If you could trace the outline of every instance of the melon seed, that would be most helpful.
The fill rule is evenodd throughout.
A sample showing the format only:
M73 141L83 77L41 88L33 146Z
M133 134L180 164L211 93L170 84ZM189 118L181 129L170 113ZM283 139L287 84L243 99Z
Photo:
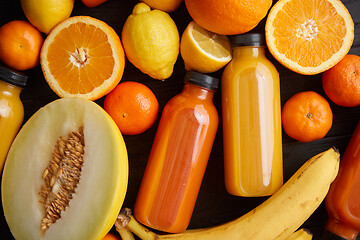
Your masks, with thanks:
M77 131L71 131L67 137L61 136L57 141L48 166L44 170L42 176L44 182L39 193L40 197L39 202L43 204L45 209L45 213L40 225L41 230L44 232L61 217L61 212L65 211L79 182L83 163L84 149L85 144L84 139L83 126Z

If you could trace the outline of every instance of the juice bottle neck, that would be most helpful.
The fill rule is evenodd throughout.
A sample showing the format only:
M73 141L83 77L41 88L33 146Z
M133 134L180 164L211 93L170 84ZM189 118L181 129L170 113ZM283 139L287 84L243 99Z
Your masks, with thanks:
M194 97L204 101L212 101L213 97L215 92L196 85L194 84L189 83L185 83L182 93L185 96Z
M233 50L233 59L242 58L255 58L264 57L265 59L265 47L263 46L241 46L237 47L234 47Z
M19 97L22 90L22 88L0 80L0 95L5 96L14 96Z

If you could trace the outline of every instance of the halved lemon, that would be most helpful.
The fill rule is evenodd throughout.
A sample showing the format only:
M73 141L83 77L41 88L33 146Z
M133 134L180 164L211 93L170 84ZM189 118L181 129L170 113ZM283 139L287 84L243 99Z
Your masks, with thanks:
M95 100L105 95L115 88L120 81L124 71L125 60L124 51L119 37L113 29L103 21L87 16L76 16L67 19L58 24L50 33L44 42L41 52L41 66L46 80L53 91L60 97L81 97L91 100Z
M337 0L280 0L271 9L266 22L265 29L267 45L272 55L282 64L291 70L301 74L311 75L320 73L330 68L340 61L348 52L352 45L354 37L354 24L350 14L341 1Z
M193 21L189 23L189 24L183 33L181 38L180 47L180 52L184 62L186 70L193 70L205 73L215 72L223 67L232 59L231 50L231 45L229 40L227 36L214 33L207 30L203 28Z

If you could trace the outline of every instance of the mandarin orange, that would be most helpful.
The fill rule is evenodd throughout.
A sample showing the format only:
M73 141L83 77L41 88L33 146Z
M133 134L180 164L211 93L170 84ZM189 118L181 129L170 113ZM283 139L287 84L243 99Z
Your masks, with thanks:
M360 105L360 56L348 54L338 63L333 67L326 71L322 75L322 82L323 88L327 96L336 104L340 106L349 107L354 107Z
M40 54L40 50L44 41L42 36L40 32L33 26L29 22L21 20L14 20L3 25L0 29L0 60L5 64L15 69L20 71L27 70L33 68L39 64Z
M282 111L282 124L285 132L290 137L301 142L311 142L323 138L331 128L333 120L333 114L329 104L326 99L319 94L313 91L307 91L303 92L300 92L292 96L285 104Z
M113 119L119 128L122 134L127 135L135 135L143 133L153 125L157 118L159 107L158 101L152 90L142 83L131 81L127 81L121 83L105 97L104 104L104 108Z

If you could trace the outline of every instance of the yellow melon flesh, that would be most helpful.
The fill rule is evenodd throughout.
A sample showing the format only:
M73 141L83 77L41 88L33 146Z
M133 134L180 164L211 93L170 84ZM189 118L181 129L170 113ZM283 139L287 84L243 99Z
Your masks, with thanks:
M77 98L63 98L48 104L33 115L22 128L14 141L7 158L3 172L2 185L2 202L6 220L14 237L18 240L27 239L39 240L44 239L58 240L101 239L108 232L113 225L120 210L126 193L128 177L128 160L126 147L121 134L116 125L103 109L95 103L89 100ZM69 204L65 210L61 212L61 217L45 231L40 230L41 221L45 213L44 204L39 202L40 198L39 192L43 183L42 175L44 170L48 165L56 143L60 136L66 136L70 131L78 129L83 126L85 143L83 162L80 180Z

